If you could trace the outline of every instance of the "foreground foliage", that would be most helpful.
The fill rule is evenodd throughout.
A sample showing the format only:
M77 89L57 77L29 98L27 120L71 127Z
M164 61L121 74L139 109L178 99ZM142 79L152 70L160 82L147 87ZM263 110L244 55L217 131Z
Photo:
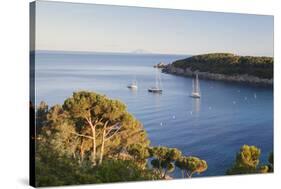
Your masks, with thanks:
M132 181L153 180L158 179L151 170L141 169L132 161L125 160L105 160L102 164L98 166L92 167L90 161L89 164L86 163L82 166L76 162L66 157L58 157L53 154L51 155L44 154L44 158L40 157L40 158L36 157L36 186L49 186L72 185L82 184L103 183L107 183L127 181Z
M137 180L137 174L141 181L147 178L152 179L149 172L146 169L146 157L141 154L136 154L136 150L132 152L133 146L142 153L137 144L141 144L142 149L147 149L149 144L147 136L140 122L127 112L126 107L121 101L109 99L105 95L84 91L74 93L70 98L66 99L63 105L56 105L50 108L43 101L38 107L36 113L37 128L36 145L36 168L39 169L36 174L39 186L51 184L48 179L50 179L59 186L61 181L63 184L88 183L86 179L90 179L89 183L121 181L118 177L114 177L115 172L120 168L119 172L128 171L128 175L123 175L123 179L128 181L133 180ZM107 178L101 179L100 173L105 176L112 174L111 179ZM67 172L62 172L64 167L68 167ZM103 162L104 158L106 161L105 165Z
M182 173L182 177L185 178L191 178L195 173L200 174L205 171L207 170L208 166L206 161L201 159L197 157L193 157L191 156L187 157L183 156L175 162L175 165L181 169Z
M126 150L132 144L140 143L144 146L149 146L149 141L141 123L128 113L124 104L117 100L111 100L105 96L89 92L82 91L73 94L73 96L65 100L63 106L59 105L52 106L45 117L47 119L39 122L45 123L39 136L43 139L39 141L47 146L51 146L53 150L62 156L70 156L80 164L89 159L94 167L97 163L101 164L104 157L113 157L118 156L121 152ZM42 112L39 108L38 112Z
M169 148L160 146L158 147L153 147L149 149L151 157L153 157L152 161L151 159L151 164L156 171L158 175L159 175L163 178L166 178L167 173L171 173L174 171L175 167L174 162L181 157L182 152L175 148Z
M255 146L243 145L241 148L239 153L237 153L235 162L233 166L229 169L227 170L226 174L230 175L241 174L265 173L272 172L273 172L273 154L272 152L269 156L268 163L267 165L259 165L260 161L259 159L261 154L261 150Z

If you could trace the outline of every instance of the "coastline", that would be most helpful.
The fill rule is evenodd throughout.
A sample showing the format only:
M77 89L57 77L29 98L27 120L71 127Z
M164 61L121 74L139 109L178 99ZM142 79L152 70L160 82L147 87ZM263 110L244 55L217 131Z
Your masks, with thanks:
M171 74L176 75L187 77L192 77L197 73L200 79L214 80L232 82L243 83L260 86L273 86L273 78L269 79L261 78L254 76L246 74L241 75L231 75L212 73L208 72L204 72L196 71L198 70L193 71L189 68L184 69L176 67L175 66L171 64L167 64L161 68L163 73Z

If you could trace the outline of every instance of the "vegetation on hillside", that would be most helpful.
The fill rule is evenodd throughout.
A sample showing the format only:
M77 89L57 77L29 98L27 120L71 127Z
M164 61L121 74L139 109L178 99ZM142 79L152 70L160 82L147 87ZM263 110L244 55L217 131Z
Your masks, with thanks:
M269 79L273 78L273 57L265 57L243 56L238 56L233 54L227 53L213 53L211 54L206 54L193 56L188 58L176 61L172 63L173 66L185 69L189 68L193 71L207 72L214 73L230 75L245 74L251 75L256 77Z

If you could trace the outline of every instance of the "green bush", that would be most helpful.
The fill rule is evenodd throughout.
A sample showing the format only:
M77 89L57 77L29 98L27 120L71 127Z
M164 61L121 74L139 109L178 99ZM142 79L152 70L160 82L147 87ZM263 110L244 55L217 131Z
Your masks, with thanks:
M264 173L273 172L273 153L270 153L268 160L268 164L264 165L259 165L260 161L259 159L261 154L261 150L255 146L244 145L240 148L240 152L237 153L235 162L231 168L227 170L226 174L228 175L243 174L249 174Z
M152 171L148 169L140 169L134 162L125 160L105 160L102 164L98 166L92 167L90 162L86 165L82 166L78 164L74 161L70 159L65 157L63 158L49 155L48 157L44 157L44 161L38 157L36 159L36 187L49 186L72 185L84 184L103 183L121 182L130 181L154 180L159 179Z

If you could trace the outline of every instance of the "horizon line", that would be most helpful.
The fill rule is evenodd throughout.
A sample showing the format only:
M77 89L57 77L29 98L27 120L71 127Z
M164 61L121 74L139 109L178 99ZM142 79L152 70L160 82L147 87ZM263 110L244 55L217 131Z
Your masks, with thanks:
M130 51L126 52L114 51L90 51L72 50L57 50L41 49L38 49L34 50L30 50L30 52L43 51L48 52L46 51L53 52L62 52L77 53L86 54L99 53L110 54L108 53L117 54L126 54L143 55L171 55L188 56L192 56L201 55L212 54L221 53L232 54L238 56L244 56L261 57L267 57L274 58L274 54L273 56L257 55L241 55L231 52L218 52L200 53L193 54L191 53L161 53L145 51L146 52L138 52Z
M86 51L76 50L57 50L41 49L37 49L35 50L30 50L30 52L38 51L42 51L59 52L64 52L83 53L87 54L85 53L105 53L122 54L128 54L149 55L149 54L154 55L185 55L193 55L189 53L167 53L153 52L147 51L141 52L129 51L123 52L125 51L92 51L84 50Z

